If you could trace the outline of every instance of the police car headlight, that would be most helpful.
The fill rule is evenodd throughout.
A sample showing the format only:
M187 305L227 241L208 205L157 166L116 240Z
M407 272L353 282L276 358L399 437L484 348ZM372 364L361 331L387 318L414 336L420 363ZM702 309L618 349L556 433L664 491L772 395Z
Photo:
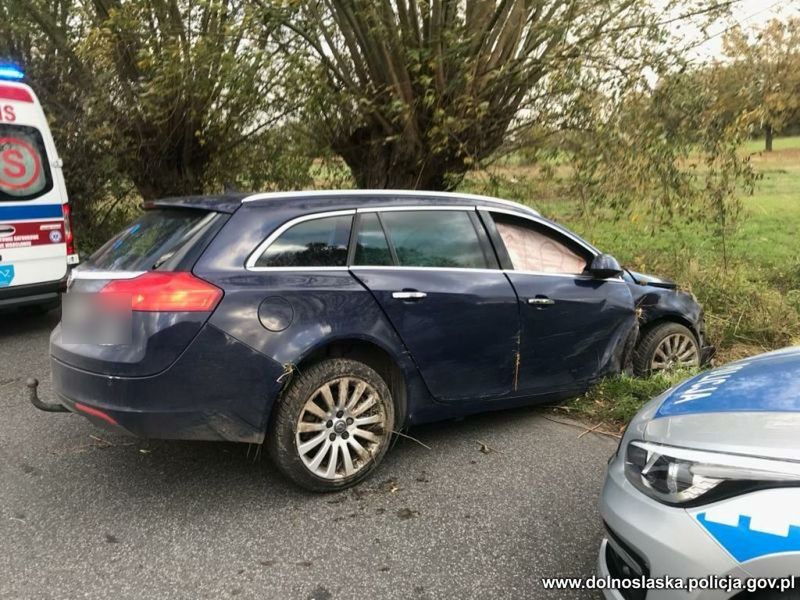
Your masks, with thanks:
M661 502L672 505L701 504L754 489L779 485L800 485L800 463L688 449L635 440L627 445L625 460L625 471L627 479L640 491Z

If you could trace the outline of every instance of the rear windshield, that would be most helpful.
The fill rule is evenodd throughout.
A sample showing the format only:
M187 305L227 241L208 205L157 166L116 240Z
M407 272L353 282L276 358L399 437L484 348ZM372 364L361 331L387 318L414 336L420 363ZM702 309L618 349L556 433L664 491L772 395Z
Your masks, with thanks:
M36 128L27 126L0 124L0 201L15 201L32 200L45 194L52 189L53 183L46 152L41 134Z
M163 270L167 271L172 270L212 225L219 213L193 209L168 209L149 210L124 230L110 240L86 261L85 268L109 271L113 270L134 271Z

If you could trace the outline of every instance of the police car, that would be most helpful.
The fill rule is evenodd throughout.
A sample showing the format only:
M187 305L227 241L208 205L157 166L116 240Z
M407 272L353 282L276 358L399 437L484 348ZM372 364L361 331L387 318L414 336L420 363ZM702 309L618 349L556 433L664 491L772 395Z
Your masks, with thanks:
M732 363L689 379L649 402L632 420L609 467L600 507L607 531L599 556L599 574L609 581L616 579L617 589L604 591L606 598L655 600L665 598L800 598L800 452L800 348L791 348Z
M53 307L58 304L60 291L64 289L69 266L79 262L70 222L70 212L60 160L39 101L31 88L20 81L25 75L14 66L0 65L0 310L24 306Z

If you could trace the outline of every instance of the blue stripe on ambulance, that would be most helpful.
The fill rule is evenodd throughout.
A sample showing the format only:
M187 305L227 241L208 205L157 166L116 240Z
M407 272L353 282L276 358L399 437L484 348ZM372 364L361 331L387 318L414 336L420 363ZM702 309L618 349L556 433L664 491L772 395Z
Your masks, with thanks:
M60 204L36 204L38 205L18 206L4 206L0 205L0 221L17 221L34 219L63 218L63 212Z

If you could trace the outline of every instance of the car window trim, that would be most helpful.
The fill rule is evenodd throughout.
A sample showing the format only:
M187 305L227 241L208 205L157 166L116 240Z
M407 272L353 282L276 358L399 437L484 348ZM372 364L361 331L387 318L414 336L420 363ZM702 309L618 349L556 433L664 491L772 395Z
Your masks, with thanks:
M350 246L348 250L348 259L347 263L348 267L359 266L370 266L368 265L354 265L355 255L357 248L358 237L361 231L362 218L361 217L365 212L360 212L356 211L351 232ZM380 214L376 214L377 221L383 235L392 261L392 265L381 265L384 266L397 266L399 262L394 248L389 239L388 234L381 218Z
M552 230L570 239L590 253L593 257L600 254L599 250L567 231L560 230L547 221L521 212L501 208L471 205L442 205L426 206L405 205L401 206L364 207L307 214L292 218L281 225L253 250L245 262L245 268L250 271L260 272L267 271L337 271L373 269L385 270L390 269L411 270L520 273L520 274L569 277L575 279L597 279L589 275L524 271L504 268L502 264L494 268L400 266L394 248L379 213L379 220L390 249L394 265L373 266L352 264L352 251L354 244L354 234L357 223L356 216L365 213L374 213L408 211L465 211L469 213L496 212L520 218ZM255 266L257 260L269 246L273 242L283 233L296 224L321 218L353 215L348 251L348 266ZM493 246L498 242L485 230L490 242ZM606 281L623 281L618 278L611 278ZM480 230L475 230L480 242Z
M269 246L291 227L304 222L331 217L346 216L351 216L351 237L348 241L348 244L352 239L353 218L357 212L354 208L345 210L329 211L317 213L312 213L293 218L284 223L280 226L255 248L248 257L245 263L245 268L250 271L306 271L329 270L348 270L348 265L340 266L257 266L256 263Z
M602 252L581 238L565 229L563 229L543 218L530 216L509 210L491 208L487 207L485 210L490 213L498 213L505 214L525 220L529 221L546 229L552 231L556 234L567 238L585 250L594 258Z
M590 254L592 259L599 255L600 251L570 232L554 226L544 219L531 217L512 211L501 209L487 208L485 212L491 213L496 212L527 220L548 230L555 232L556 236L561 235L576 243ZM607 278L597 278L589 274L580 274L556 272L545 272L514 269L509 257L509 268L502 268L503 273L513 273L536 276L551 276L583 280L590 280L616 282L625 282L620 276ZM502 251L508 257L508 253L505 243L496 228L496 224L492 217L492 226L497 237L490 235L493 244L502 243ZM479 209L479 213L484 212Z
M465 212L472 226L482 254L488 265L493 263L494 267L481 268L455 267L430 267L407 265L401 266L394 242L380 214L377 215L385 236L396 268L454 269L479 271L484 270L499 271L500 266L497 261L490 242L487 238L486 233L480 222L477 206L449 206L445 207L431 206L418 207L410 206L401 206L399 207L369 207L357 209L358 214L373 212L379 213L384 212L420 212L420 209L424 211L440 211L444 210Z
M625 281L620 277L601 278L595 277L590 274L576 274L534 271L507 269L502 269L502 272L508 274L516 274L543 277L554 277L567 278L575 280L590 281L595 281L616 282L625 283Z

